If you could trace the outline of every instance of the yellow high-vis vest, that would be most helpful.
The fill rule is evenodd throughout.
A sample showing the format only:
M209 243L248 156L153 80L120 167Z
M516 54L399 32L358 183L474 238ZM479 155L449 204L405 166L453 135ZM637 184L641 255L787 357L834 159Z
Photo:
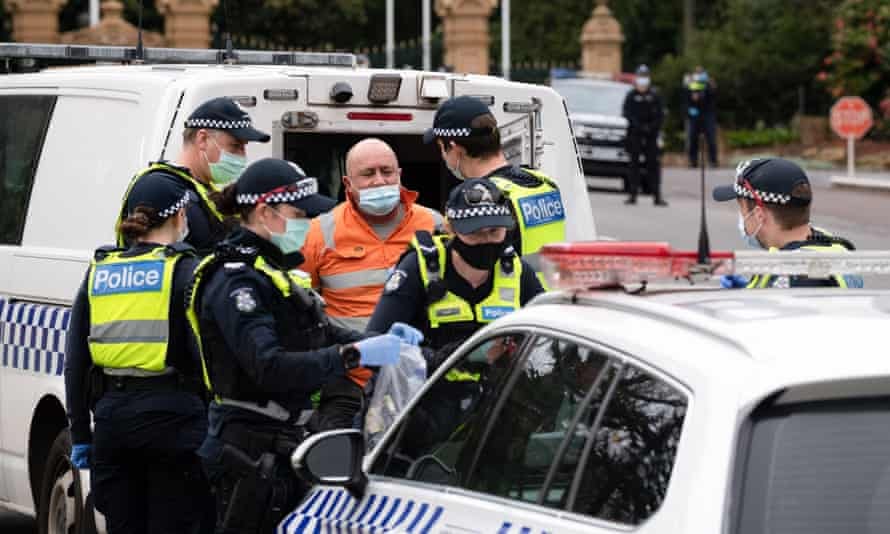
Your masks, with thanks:
M130 368L150 372L160 372L165 370L170 331L169 313L172 297L173 273L180 254L166 247L159 247L138 256L121 257L123 251L99 252L92 262L88 279L88 298L90 309L90 333L88 342L93 361L97 366L116 369Z

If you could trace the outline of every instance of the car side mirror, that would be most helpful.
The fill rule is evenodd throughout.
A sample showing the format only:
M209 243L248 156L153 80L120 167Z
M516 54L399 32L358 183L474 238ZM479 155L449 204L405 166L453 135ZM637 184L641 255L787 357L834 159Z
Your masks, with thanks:
M310 436L299 445L291 457L292 467L299 477L311 485L319 484L345 487L359 501L364 495L368 480L362 469L362 459L365 448L364 439L361 431L354 429L340 429L321 433Z

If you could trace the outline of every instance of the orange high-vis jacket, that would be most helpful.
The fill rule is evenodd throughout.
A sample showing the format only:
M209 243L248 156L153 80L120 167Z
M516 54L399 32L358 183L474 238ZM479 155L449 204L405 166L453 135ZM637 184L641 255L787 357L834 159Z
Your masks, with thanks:
M302 251L306 261L299 268L312 276L312 286L318 289L326 303L326 313L333 318L355 318L361 321L346 323L364 325L373 313L391 269L395 266L416 232L420 230L431 232L442 225L442 217L438 212L415 203L419 193L402 188L401 201L404 208L404 217L388 238L381 240L355 205L348 200L340 204L331 211L312 220Z

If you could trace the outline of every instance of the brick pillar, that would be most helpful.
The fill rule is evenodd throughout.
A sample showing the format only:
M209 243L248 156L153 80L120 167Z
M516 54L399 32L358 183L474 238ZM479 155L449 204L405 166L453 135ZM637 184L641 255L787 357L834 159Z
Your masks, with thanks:
M435 0L436 13L442 18L443 25L445 56L444 63L454 68L454 72L463 73L489 74L489 18L499 0Z
M580 40L582 45L582 70L586 72L614 74L622 72L622 52L621 48L624 38L620 24L613 16L607 5L607 0L597 0L597 5L594 9L590 19L584 25Z
M12 16L13 26L12 31L14 40L21 43L57 43L59 39L59 11L67 0L7 0L6 5Z
M219 0L159 0L158 9L165 17L165 39L169 46L179 48L208 48L211 42L210 17Z

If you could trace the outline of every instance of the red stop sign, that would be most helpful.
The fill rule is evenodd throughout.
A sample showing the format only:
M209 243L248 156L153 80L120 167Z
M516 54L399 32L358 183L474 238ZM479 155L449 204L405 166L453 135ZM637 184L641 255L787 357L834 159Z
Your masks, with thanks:
M870 130L873 125L873 120L872 111L868 104L860 97L843 97L836 102L832 107L830 113L830 123L834 132L841 137L846 138L852 137L856 139L860 139Z

